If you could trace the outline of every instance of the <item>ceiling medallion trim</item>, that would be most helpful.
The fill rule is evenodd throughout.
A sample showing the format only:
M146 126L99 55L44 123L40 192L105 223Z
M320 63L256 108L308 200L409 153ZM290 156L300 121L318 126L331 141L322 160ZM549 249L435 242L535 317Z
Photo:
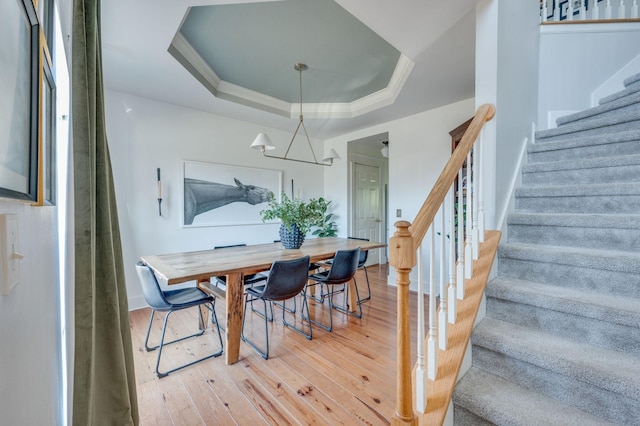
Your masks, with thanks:
M182 34L178 32L173 39L168 49L169 53L181 64L216 97L279 115L284 117L293 118L297 117L298 104L284 101L228 82L220 79ZM376 92L349 103L304 103L305 114L306 118L352 118L392 104L396 99L414 67L415 63L405 55L401 53L391 78L387 87Z

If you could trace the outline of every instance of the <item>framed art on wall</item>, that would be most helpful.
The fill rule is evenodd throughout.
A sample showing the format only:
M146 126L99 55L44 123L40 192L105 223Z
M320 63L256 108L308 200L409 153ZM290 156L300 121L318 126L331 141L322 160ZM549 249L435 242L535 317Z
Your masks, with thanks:
M31 0L8 0L0 3L0 37L3 47L0 51L0 123L0 197L28 201L36 201L37 194L39 99L39 51L40 32L35 10Z
M282 171L191 161L182 161L183 179L183 191L182 226L220 226L258 224L263 223L259 212L265 208L272 196L279 200L282 192Z

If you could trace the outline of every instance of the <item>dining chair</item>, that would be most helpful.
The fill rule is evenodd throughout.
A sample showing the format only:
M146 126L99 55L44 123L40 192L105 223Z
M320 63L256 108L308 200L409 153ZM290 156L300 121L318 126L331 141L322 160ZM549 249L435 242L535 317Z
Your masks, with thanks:
M367 296L360 299L358 301L359 304L371 299L371 291L366 264L368 257L368 250L362 251L361 249L358 265L358 269L362 269L364 270L367 286L368 293ZM348 239L366 241L371 241L366 238L352 237L347 237ZM330 265L333 261L333 259L328 259L323 263Z
M260 273L255 274L248 274L243 276L243 281L244 285L253 285L260 282L267 280L267 275ZM216 276L214 284L218 287L226 288L226 276ZM243 243L239 244L220 246L215 246L214 249L222 249L236 247L243 247L247 245Z
M140 260L136 265L137 273L141 283L146 302L152 309L145 339L145 350L150 351L158 349L155 371L160 379L173 372L210 358L220 356L223 351L223 343L218 322L215 311L214 298L195 287L166 291L162 290L152 270ZM164 346L190 338L203 335L206 330L206 325L200 307L204 305L211 311L212 321L216 326L220 347L219 351L163 372L159 370L162 353ZM169 342L164 341L169 317L173 312L198 306L199 318L199 332L175 339ZM149 347L149 338L154 316L156 311L166 312L164 319L159 345Z
M268 322L273 322L274 318L272 304L270 303L271 315L267 314L267 301L272 302L282 302L283 307L287 306L286 301L293 298L304 291L307 281L310 257L306 256L297 259L273 262L265 284L245 288L245 302L242 329L242 340L254 348L264 359L268 359L269 351L269 335ZM247 314L247 304L257 300L262 300L264 308L264 314L256 311L265 321L265 329L266 351L261 349L244 334L244 330ZM302 328L298 328L293 324L286 321L286 309L282 309L282 316L283 324L301 334L311 341L312 337L311 321L308 321L309 333L305 332ZM304 318L305 308L308 314L308 308L306 297L302 297L302 313Z
M341 250L337 251L333 259L329 270L309 275L308 279L312 282L308 284L309 287L317 285L326 286L326 291L322 296L327 298L329 302L329 326L309 318L310 322L319 326L327 331L332 331L332 310L335 309L341 312L355 316L358 318L362 318L362 310L360 303L356 303L359 313L351 312L348 309L347 287L346 284L353 279L357 300L359 300L359 296L357 284L355 277L357 270L361 251L359 247L352 250ZM345 308L333 304L333 295L344 291L345 297ZM334 286L342 284L343 288L339 290L330 289L330 286Z

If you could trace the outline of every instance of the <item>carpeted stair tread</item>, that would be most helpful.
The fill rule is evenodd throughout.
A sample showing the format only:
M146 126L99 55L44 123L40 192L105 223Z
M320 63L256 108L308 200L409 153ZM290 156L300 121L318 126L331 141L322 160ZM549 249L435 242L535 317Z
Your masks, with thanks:
M621 110L624 108L633 108L633 104L640 104L640 92L636 92L601 105L561 117L556 120L557 126L562 126L582 120L599 116ZM640 108L640 106L636 106L635 108Z
M625 89L600 99L599 104L601 105L609 103L625 97L640 91L640 81L635 81L625 86Z
M632 166L640 165L640 154L635 155L628 155L604 157L569 160L561 161L541 162L529 164L523 166L523 173L535 173L555 171L594 169L602 168Z
M622 183L592 184L566 185L523 187L516 189L516 198L529 197L560 197L575 196L577 197L590 196L640 195L640 183L633 182L629 183L624 182Z
M569 289L564 287L510 278L498 277L487 284L486 296L534 306L556 311L636 328L640 328L640 301L628 297L604 294L593 291L577 289Z
M576 266L586 268L635 274L640 274L640 253L623 251L601 250L589 248L556 246L520 243L505 243L499 247L499 257L542 262L550 264Z
M472 367L457 385L454 397L454 403L472 412L478 416L494 424L501 425L526 426L548 425L563 426L603 426L612 424L606 420L589 414L536 392L532 391L475 367ZM455 425L462 425L456 421Z
M617 131L624 131L637 129L640 122L640 110L636 110L619 113L612 117L596 118L584 122L572 123L555 128L537 131L535 135L536 139L536 143L544 142L544 139L554 139L570 134L611 127Z
M555 161L563 159L566 160L572 160L578 158L584 158L599 157L605 155L611 155L611 151L620 154L640 154L640 141L640 130L631 130L623 132L613 132L595 136L573 137L552 141L530 144L527 148L529 156L529 163Z
M628 77L624 80L623 81L624 86L626 87L635 83L640 82L640 73L638 73Z
M473 344L501 354L553 372L626 397L640 402L640 364L637 357L624 353L569 340L550 334L487 317L476 327L472 338Z
M640 215L632 214L580 214L558 213L514 213L508 216L508 225L552 226L584 228L628 229L640 229Z
M513 213L508 216L507 223L509 227L507 242L549 245L555 246L593 248L621 251L636 251L640 245L640 214L572 213L536 213Z

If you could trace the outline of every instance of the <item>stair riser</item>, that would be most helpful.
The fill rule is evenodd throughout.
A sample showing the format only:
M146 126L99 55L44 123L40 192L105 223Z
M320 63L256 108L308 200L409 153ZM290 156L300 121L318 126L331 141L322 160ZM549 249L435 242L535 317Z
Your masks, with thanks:
M483 347L482 343L474 339L472 353L473 365L512 382L559 400L591 414L596 415L620 424L636 424L640 416L640 402L630 398L584 382L576 378L556 373L550 370L544 369L519 359L512 358L502 353L498 353Z
M591 213L596 214L635 214L640 211L640 195L623 195L605 196L595 195L579 196L577 193L575 196L539 197L516 197L516 211L523 213L582 213L587 214Z
M509 224L508 241L513 242L571 247L592 248L635 251L640 247L640 229L591 228L560 226L528 224Z
M622 132L632 130L640 130L640 120L636 120L595 128L588 128L584 130L580 130L570 133L570 137L579 137L600 135L607 133ZM549 136L544 136L536 135L536 143L543 143L567 139L569 135L568 133Z
M617 271L598 270L574 265L551 264L541 261L510 258L499 256L499 274L506 277L539 282L556 285L568 288L577 288L602 292L606 294L615 294L627 297L640 298L640 276L636 274Z
M588 184L624 182L640 182L640 165L624 165L626 166L604 167L579 169L565 170L559 170L535 172L524 172L522 176L523 185L532 186L562 185L573 184Z
M563 149L556 149L548 151L532 152L528 153L528 162L532 164L540 162L547 162L569 160L575 160L580 159L614 155L627 155L640 154L640 140L628 141L604 144L575 147Z
M640 103L635 103L628 105L615 109L607 111L587 117L571 121L566 122L563 124L586 123L590 121L590 120L597 119L605 118L615 116L620 113L632 111L640 110Z
M535 329L540 330L571 339L614 350L640 355L640 329L627 326L563 312L556 311L536 306L491 297L487 297L487 315L492 318Z

